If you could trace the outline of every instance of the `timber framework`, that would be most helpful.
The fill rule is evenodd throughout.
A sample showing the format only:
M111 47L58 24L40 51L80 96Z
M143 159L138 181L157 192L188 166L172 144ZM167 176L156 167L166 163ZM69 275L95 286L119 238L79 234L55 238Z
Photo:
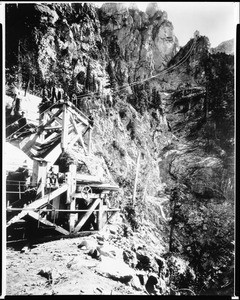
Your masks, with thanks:
M10 142L19 148L33 160L33 166L30 186L26 189L24 179L20 180L16 180L12 174L8 174L7 179L7 234L10 240L19 239L19 228L25 228L24 237L31 238L38 230L43 235L50 231L53 234L69 235L74 234L78 235L79 231L100 230L108 223L110 219L119 209L110 207L108 196L118 191L118 185L102 182L97 176L78 172L76 164L70 164L68 172L62 173L59 172L59 165L56 163L61 154L69 149L76 143L80 143L82 149L86 157L91 155L92 132L93 124L92 119L88 117L81 111L70 101L58 101L43 111L39 115L39 124L36 131L25 135L20 132L16 132ZM31 191L35 190L35 194L31 197ZM16 190L15 186L19 188Z

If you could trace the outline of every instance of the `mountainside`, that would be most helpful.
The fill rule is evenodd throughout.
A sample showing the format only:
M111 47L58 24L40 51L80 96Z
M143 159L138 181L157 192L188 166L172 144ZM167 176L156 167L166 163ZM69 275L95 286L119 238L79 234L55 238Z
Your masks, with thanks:
M233 55L234 53L234 39L230 39L232 40L225 41L219 44L217 47L213 48L212 49L212 53L215 53L222 52L226 54Z
M150 3L145 13L132 6L129 10L122 3L105 3L100 9L86 3L54 4L35 4L7 5L6 78L7 96L12 97L12 87L16 86L28 95L22 98L22 103L28 103L30 95L41 96L42 88L61 84L71 101L75 96L77 104L84 113L94 117L92 155L99 160L110 178L120 186L120 192L111 201L120 207L123 218L121 236L138 237L148 245L147 237L149 232L156 240L144 254L138 253L138 259L144 264L143 256L152 251L166 263L171 273L169 279L165 273L160 275L158 268L153 268L156 277L167 284L166 288L152 294L183 294L187 289L197 294L233 294L234 224L234 65L233 56L222 53L211 53L208 38L198 34L180 49L167 13L160 10L156 4ZM140 166L135 203L131 203L138 154L140 157ZM69 151L69 155L81 158L81 146L77 144ZM174 263L175 258L190 266L182 271ZM125 263L131 264L130 259L137 250L131 245ZM26 110L30 119L32 114ZM149 266L143 270L151 270ZM92 173L99 171L92 169Z

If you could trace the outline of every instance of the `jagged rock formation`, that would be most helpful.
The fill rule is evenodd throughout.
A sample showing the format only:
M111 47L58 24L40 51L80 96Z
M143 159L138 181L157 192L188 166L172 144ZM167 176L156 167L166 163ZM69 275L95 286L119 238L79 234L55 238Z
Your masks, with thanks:
M21 5L17 8L9 5L9 28L8 43L12 45L12 41L20 40L20 51L22 55L27 54L34 48L38 57L28 57L27 68L32 68L36 66L38 74L34 80L40 84L48 80L60 81L67 89L72 82L80 92L84 88L83 84L86 80L93 81L91 89L102 91L109 81L120 85L131 83L136 80L143 79L161 70L176 53L178 45L178 41L173 32L173 26L167 19L167 14L154 7L146 13L135 9L127 9L123 4L113 3L106 3L99 10L90 4L41 4ZM16 63L11 54L7 50L7 62L11 68L11 62ZM15 33L10 22L15 28L16 23L12 20L14 15L17 20L19 28ZM31 14L25 19L18 20L27 10ZM92 74L87 80L87 68ZM15 56L17 51L17 45L15 45Z

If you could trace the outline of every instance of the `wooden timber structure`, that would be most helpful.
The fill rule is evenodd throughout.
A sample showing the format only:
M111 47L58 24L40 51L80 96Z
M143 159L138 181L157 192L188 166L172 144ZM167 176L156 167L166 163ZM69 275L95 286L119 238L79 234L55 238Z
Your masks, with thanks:
M78 173L74 164L69 166L69 171L61 175L61 181L57 180L54 185L49 186L49 181L48 174L54 169L55 174L59 174L58 170L59 166L55 164L60 155L65 151L69 149L77 142L79 142L86 156L91 155L92 123L90 119L85 115L69 101L58 101L40 113L39 124L35 133L30 132L27 136L21 137L16 133L11 143L19 148L33 160L33 168L31 180L31 187L37 190L35 198L25 204L20 194L17 207L10 204L7 208L7 212L10 216L7 221L7 228L16 227L16 225L26 223L26 226L31 226L39 228L50 229L56 233L64 235L77 234L81 231L88 225L87 230L91 230L91 225L93 230L101 230L102 228L118 210L117 208L110 208L107 204L106 198L111 191L117 191L119 186L101 182L97 176L86 174Z

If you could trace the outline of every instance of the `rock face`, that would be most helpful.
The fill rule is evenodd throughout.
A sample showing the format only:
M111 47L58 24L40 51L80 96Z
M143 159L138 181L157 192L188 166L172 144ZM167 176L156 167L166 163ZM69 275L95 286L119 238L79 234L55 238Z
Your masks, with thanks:
M40 81L54 80L62 83L66 89L72 80L80 92L83 88L83 84L87 75L87 67L91 72L91 78L95 80L93 89L103 90L109 81L115 80L117 84L127 84L147 77L161 70L176 53L178 42L173 31L173 25L167 18L167 14L157 8L148 8L147 13L134 9L127 9L122 3L105 3L99 10L91 4L29 4L19 5L17 9L13 4L8 6L9 28L13 27L15 21L11 19L13 14L18 19L27 11L31 11L31 16L25 16L27 23L18 21L21 28L14 36L14 30L8 37L10 44L12 39L20 39L26 46L26 51L31 51L33 47L37 50L37 58L30 58L28 65L29 69L36 65L40 77L35 80ZM28 36L23 35L26 26L33 29ZM10 62L10 57L6 60Z

